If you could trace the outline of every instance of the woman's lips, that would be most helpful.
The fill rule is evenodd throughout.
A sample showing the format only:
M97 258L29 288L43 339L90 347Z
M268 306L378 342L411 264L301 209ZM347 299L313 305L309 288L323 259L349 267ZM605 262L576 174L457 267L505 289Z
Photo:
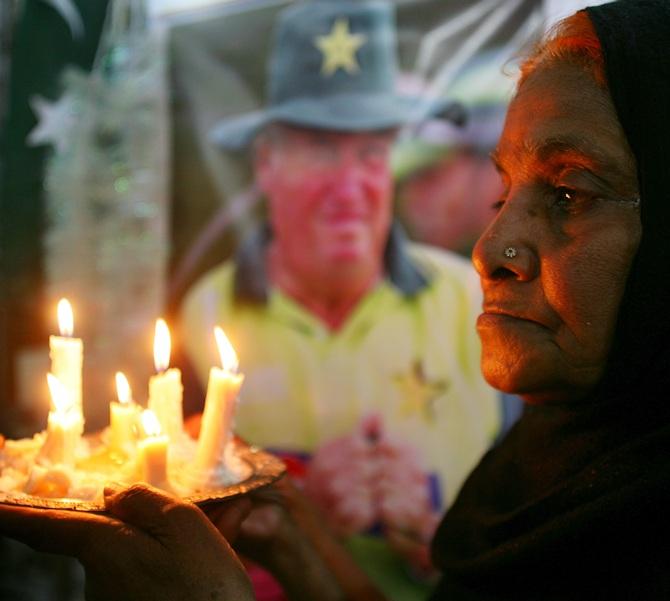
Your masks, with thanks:
M532 324L544 328L548 329L548 326L542 321L536 317L525 312L517 310L513 308L484 305L483 312L478 318L477 323L478 327L488 324L492 325L507 321L512 322Z

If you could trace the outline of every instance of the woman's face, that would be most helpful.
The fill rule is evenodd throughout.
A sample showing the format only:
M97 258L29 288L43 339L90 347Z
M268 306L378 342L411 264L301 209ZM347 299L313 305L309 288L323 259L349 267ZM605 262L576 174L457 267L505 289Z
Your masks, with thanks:
M609 97L580 67L562 63L537 70L522 85L511 104L502 136L493 157L506 189L496 206L497 214L476 245L472 258L481 278L484 295L483 311L476 324L482 343L482 370L488 382L496 388L521 395L528 403L575 400L589 392L602 376L613 336L619 306L630 265L641 236L635 163Z

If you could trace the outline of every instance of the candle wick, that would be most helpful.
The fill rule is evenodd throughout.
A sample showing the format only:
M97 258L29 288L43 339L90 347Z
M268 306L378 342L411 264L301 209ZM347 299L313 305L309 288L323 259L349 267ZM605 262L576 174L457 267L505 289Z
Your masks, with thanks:
M74 412L74 406L72 405L68 405L68 406L64 408L60 408L56 407L55 412L63 416L67 416Z

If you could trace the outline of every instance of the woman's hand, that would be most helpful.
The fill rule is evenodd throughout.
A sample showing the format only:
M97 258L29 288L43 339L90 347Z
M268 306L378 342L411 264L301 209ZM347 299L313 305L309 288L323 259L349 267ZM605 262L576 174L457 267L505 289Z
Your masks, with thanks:
M80 560L86 570L86 597L88 601L156 601L173 601L253 600L253 593L244 569L225 539L197 507L145 485L134 485L126 489L105 492L105 505L109 515L95 514L62 510L44 510L13 506L0 506L0 531L29 545L38 550L74 556ZM241 498L227 503L226 518L219 523L222 530L232 535L250 508L249 501Z
M285 477L271 486L249 495L254 504L247 518L242 522L235 545L236 549L269 570L281 583L287 596L294 601L364 601L383 601L384 597L361 570L328 526L321 512ZM207 510L208 516L219 529L226 527L230 520L226 510Z
M421 538L417 533L410 530L403 530L391 527L387 527L384 531L385 537L391 549L404 561L414 577L425 582L433 582L438 579L439 573L433 565L430 553L430 545Z

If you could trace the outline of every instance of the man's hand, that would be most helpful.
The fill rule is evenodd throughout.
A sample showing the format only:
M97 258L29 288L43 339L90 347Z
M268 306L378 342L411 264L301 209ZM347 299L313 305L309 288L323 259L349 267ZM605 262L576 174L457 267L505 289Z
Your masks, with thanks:
M0 532L28 544L37 550L74 556L82 562L86 572L86 597L88 601L156 601L173 601L253 600L253 593L244 569L225 539L197 507L145 485L134 485L119 491L106 490L105 505L109 515L95 514L62 510L44 510L13 506L0 506ZM250 506L246 500L240 499L227 503L226 519L220 524L224 532L234 533Z

